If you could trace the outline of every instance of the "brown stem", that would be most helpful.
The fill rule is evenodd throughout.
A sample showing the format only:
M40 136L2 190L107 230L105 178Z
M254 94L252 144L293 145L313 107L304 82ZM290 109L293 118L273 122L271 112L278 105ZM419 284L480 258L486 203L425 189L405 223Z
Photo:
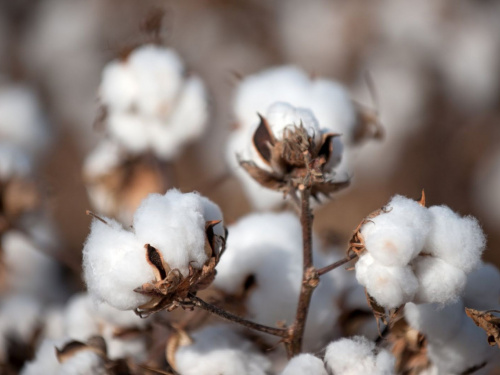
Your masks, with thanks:
M351 253L351 254L340 260L330 265L324 267L317 270L318 275L320 276L347 263L357 257L357 253Z
M295 321L290 332L290 342L288 350L290 356L297 355L301 350L309 306L313 291L319 282L319 276L313 265L312 258L312 228L313 216L310 207L310 188L306 187L301 190L301 215L300 219L302 228L303 246L303 268L302 285L297 308Z
M241 325L251 329L272 335L284 338L288 337L288 330L281 328L275 328L263 325L253 322L247 320L238 316L228 312L216 306L206 302L198 297L191 294L188 296L189 300L188 304L192 303L193 305L227 320Z

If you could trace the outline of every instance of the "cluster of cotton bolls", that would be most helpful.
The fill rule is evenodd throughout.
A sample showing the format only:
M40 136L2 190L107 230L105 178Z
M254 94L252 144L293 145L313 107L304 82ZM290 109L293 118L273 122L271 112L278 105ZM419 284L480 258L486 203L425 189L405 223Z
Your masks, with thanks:
M477 220L472 217L462 217L445 206L434 206L427 208L418 202L401 196L394 196L377 216L368 219L360 230L366 251L362 253L356 265L356 276L359 283L366 287L367 291L380 305L390 309L398 307L408 302L425 303L447 303L456 300L464 289L468 273L476 269L479 265L485 245L485 237Z
M84 245L83 258L84 276L90 295L98 301L103 301L116 308L124 310L135 309L149 301L150 297L137 293L135 289L155 279L154 269L147 259L145 245L150 245L159 251L168 270L177 269L185 278L189 273L189 267L201 269L209 257L205 250L205 227L207 221L222 221L222 213L216 204L196 193L183 193L173 188L164 195L152 194L145 199L134 214L133 223L133 230L128 230L114 220L106 218L93 220L90 233ZM216 234L224 236L223 222L215 228Z
M284 66L270 69L247 77L240 82L235 95L234 107L238 128L231 135L227 144L226 157L229 166L233 169L240 180L253 206L260 210L278 206L283 202L281 194L264 188L251 178L238 164L238 160L258 160L250 140L259 124L259 113L266 118L275 136L280 137L286 127L303 125L307 128L310 135L318 136L327 132L342 135L332 139L334 154L331 158L331 170L342 161L344 144L350 146L359 141L358 133L363 126L358 108L351 99L346 89L339 83L322 78L312 79L303 71L294 66ZM347 176L346 168L340 165L335 171L339 180L345 180Z
M145 45L133 50L125 59L112 61L104 68L99 94L100 100L106 111L105 125L109 136L131 153L142 153L150 151L162 160L170 160L178 155L185 143L195 139L203 132L207 118L207 100L204 85L198 76L186 74L183 62L175 51L158 45Z

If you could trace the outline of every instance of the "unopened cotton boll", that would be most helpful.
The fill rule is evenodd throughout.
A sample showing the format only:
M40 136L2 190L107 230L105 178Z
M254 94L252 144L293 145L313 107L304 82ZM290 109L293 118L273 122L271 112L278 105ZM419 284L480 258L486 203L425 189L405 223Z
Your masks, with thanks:
M144 243L139 241L132 232L127 231L116 221L106 218L106 224L96 219L92 220L91 230L83 249L83 260L84 278L89 292L95 299L109 303L113 307L123 310L136 308L149 300L147 296L134 292L134 289L154 279L154 274L151 266L147 263Z
M366 374L385 375L394 374L395 358L390 353L385 350L381 350L377 355L375 352L375 344L360 336L356 336L352 338L344 338L331 343L327 346L324 360L329 371L336 375L355 375Z
M415 302L420 303L447 303L456 300L462 292L465 286L467 278L466 274L460 269L453 266L441 259L430 256L419 256L413 262L412 266L418 281L418 290L415 296Z
M266 375L272 365L265 356L259 352L252 342L239 335L231 327L224 325L207 326L200 331L194 332L191 336L193 341L192 345L180 346L175 354L175 366L178 372L184 375L196 375L200 374L209 375L230 375L234 374L245 375Z
M214 206L209 204L207 199L203 198L198 193L188 193L184 194L173 188L164 195L156 194L151 194L141 203L134 216L134 228L138 239L144 243L149 244L161 252L164 260L173 269L178 269L185 277L189 272L189 265L200 269L209 257L205 252L205 223L209 220L222 220L222 214ZM216 225L223 227L223 222ZM205 216L205 210L210 219Z
M446 206L433 206L429 208L432 219L432 223L431 230L427 238L426 249L430 254L440 258L467 273L475 269L480 264L481 255L484 250L486 242L485 236L477 220L471 216L465 217L461 217Z
M289 362L285 368L281 373L281 375L301 375L305 374L312 375L327 375L325 367L322 360L311 354L301 354L292 358Z
M465 306L471 308L479 310L485 310L498 309L500 302L500 271L493 264L485 263L468 275L464 292L462 297L464 301Z

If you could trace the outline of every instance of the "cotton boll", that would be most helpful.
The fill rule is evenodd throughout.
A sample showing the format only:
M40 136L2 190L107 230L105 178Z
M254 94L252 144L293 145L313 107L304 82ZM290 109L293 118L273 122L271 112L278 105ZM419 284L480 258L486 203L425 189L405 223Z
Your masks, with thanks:
M173 100L180 90L182 83L183 65L179 57L175 51L160 46L150 45L145 45L138 48L131 53L127 61L136 79L139 90L137 103L139 111L145 115L154 116L163 113L168 113Z
M215 234L222 237L225 237L225 230L222 212L219 206L207 198L200 196L202 202L203 208L203 216L206 221L220 221L220 223L215 225L213 228Z
M427 239L426 250L433 255L442 259L448 263L463 270L467 273L473 270L479 265L481 256L486 244L486 240L481 228L477 220L470 216L462 218L446 206L434 206L429 208L432 218L432 227Z
M87 156L84 161L83 174L89 178L95 178L107 174L113 169L120 165L124 158L121 150L117 143L108 140L104 140L98 144L98 146L89 154Z
M445 306L441 306L434 304L421 304L407 303L404 308L405 318L411 327L417 330L433 341L445 343L455 335L461 328L467 318L464 313L464 303L460 300L456 302Z
M134 234L123 229L118 222L106 218L107 224L95 219L91 223L91 230L83 248L83 259L84 277L89 293L97 300L105 301L114 307L122 310L133 309L148 301L148 297L135 292L134 289L154 279L153 270L146 260L145 243L138 240Z
M30 174L32 169L31 161L26 154L22 152L20 148L8 142L0 141L0 181L6 181L11 178L15 176L26 176Z
M109 325L122 328L146 328L151 322L151 320L146 318L141 318L131 311L127 311L119 310L105 303L96 304L89 299L92 304L90 307L93 314L94 318Z
M90 350L82 350L73 355L60 365L58 375L108 375L109 373L106 369L104 360L99 355L94 352Z
M44 312L44 318L43 337L47 339L54 340L61 339L65 337L63 324L64 318L64 312L62 307L51 307Z
M256 348L251 341L249 341L238 334L230 327L225 325L216 325L204 328L192 334L193 344L179 347L175 355L176 368L178 372L184 375L198 374L213 375L230 375L234 374L249 375L265 375L272 365L265 356L258 352Z
M418 290L415 296L415 302L420 303L447 303L457 299L464 289L467 278L466 274L460 269L453 266L441 259L429 256L419 256L413 262L412 266L419 283Z
M483 263L480 267L468 275L464 293L462 297L464 301L465 306L471 308L479 310L483 310L498 309L500 302L500 271L493 264L487 263Z
M21 85L13 85L0 88L0 117L2 120L0 124L0 138L20 148L25 152L32 157L39 156L48 144L50 136L48 131L48 127L34 91L27 86Z
M325 367L322 360L318 358L311 354L301 354L292 358L289 362L285 368L281 373L281 375L301 375L305 374L314 375L327 375Z
M139 95L139 89L137 80L131 67L125 61L112 61L106 65L102 73L101 84L99 91L99 96L102 103L112 112L129 110L137 100Z
M376 374L384 375L393 374L394 372L395 358L388 352L384 350L377 354L374 354L375 348L375 344L369 341L365 338L361 336L356 336L350 339L344 338L331 343L327 346L324 360L329 371L336 375Z
M403 304L412 300L418 288L418 282L410 267L390 267L384 266L369 258L361 262L369 254L364 254L356 264L356 276L359 282L366 287L369 294L376 299L379 304L387 308L395 308Z
M133 153L138 153L145 152L149 147L148 134L146 126L148 120L134 113L122 112L111 112L106 120L107 128L110 134L115 140L129 151Z
M66 336L72 339L84 342L91 337L99 334L99 324L96 318L95 313L92 308L92 302L89 295L86 293L80 293L73 296L68 302L64 314L64 329Z
M172 269L178 268L183 275L187 277L189 264L196 268L201 268L207 259L204 248L205 240L205 223L203 202L199 195L195 193L184 194L173 188L164 195L156 194L151 194L141 203L134 216L134 228L138 239L144 243L148 243L160 251L164 259Z
M37 350L34 359L26 363L25 364L20 373L20 375L28 375L51 374L57 374L60 367L60 364L57 359L56 354L56 348L61 346L65 343L61 340L44 339Z

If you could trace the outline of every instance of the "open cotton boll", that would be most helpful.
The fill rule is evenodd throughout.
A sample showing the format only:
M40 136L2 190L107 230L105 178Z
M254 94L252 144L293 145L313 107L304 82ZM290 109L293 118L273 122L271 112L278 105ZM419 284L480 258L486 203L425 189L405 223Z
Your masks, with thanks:
M468 275L466 286L462 297L464 301L465 306L471 308L479 310L483 310L498 309L500 302L500 271L493 264L487 263L483 263L480 267Z
M325 367L322 360L311 354L304 353L296 356L291 359L285 368L281 373L281 375L301 375L305 374L312 375L327 375Z
M444 260L448 263L459 268L467 273L476 268L480 264L481 255L484 250L486 243L485 236L477 220L473 216L461 217L446 206L433 206L429 208L432 219L432 228L427 238L426 249L429 253Z
M123 112L110 112L106 120L107 129L114 140L115 140L124 147L131 153L139 153L144 152L150 147L147 127L148 123L148 119L141 116L135 113Z
M369 257L365 259L370 254L363 254L356 264L356 276L358 280L367 290L370 295L375 298L380 305L389 308L395 308L403 304L412 300L418 288L418 282L410 267L389 267L382 265Z
M422 304L406 303L404 310L405 318L409 325L420 332L433 341L445 343L453 337L461 328L467 318L464 312L464 306L463 302L459 300L457 302L443 306L435 304Z
M126 62L120 61L112 61L104 67L101 78L101 84L99 90L99 96L102 103L107 106L110 111L125 111L130 109L139 97L139 89L137 80L132 69Z
M112 306L121 310L134 309L148 301L148 297L135 292L134 289L154 279L154 274L152 268L147 262L144 247L145 243L138 240L132 232L124 230L122 226L114 220L105 218L107 225L96 218L92 221L90 234L88 236L83 249L83 260L84 278L90 295L97 300L107 302Z
M60 347L64 344L64 340L58 340L44 339L36 351L35 358L25 364L20 373L20 375L29 375L52 374L57 374L60 367L60 364L57 359L56 354L56 347Z
M156 194L150 194L141 204L134 215L134 228L138 239L144 243L148 243L162 253L164 261L168 263L171 269L177 268L185 277L189 272L189 264L196 268L201 268L208 258L204 250L205 238L205 224L207 220L204 215L205 211L204 201L198 193L188 193L184 194L173 188L164 195Z
M486 332L482 329L476 326L472 320L466 317L460 328L452 338L444 343L440 340L436 341L429 339L427 349L428 356L433 364L438 368L440 374L461 374L474 367L487 363L486 367L475 373L488 374L493 368L495 364L494 361L498 361L498 348L489 346L488 344Z
M15 176L19 176L21 177L29 175L31 173L32 167L31 162L27 155L18 147L10 143L4 141L0 141L0 181L6 181L11 178Z
M45 148L48 144L50 136L45 118L38 102L38 100L33 90L27 86L21 85L7 85L0 88L0 139L8 142L20 148L25 152L32 157L38 156Z
M377 355L375 352L375 344L369 341L365 338L361 336L356 336L352 338L344 338L331 343L327 346L324 360L329 371L336 375L355 375L366 374L385 375L394 374L395 358L390 353L385 350L381 350Z
M209 375L231 375L235 374L244 375L263 375L267 374L271 367L271 363L263 354L259 353L257 349L252 342L239 335L230 327L226 325L215 325L206 327L196 332L192 333L193 344L179 347L175 355L176 371L184 375L196 375L200 374Z
M467 278L466 274L460 269L451 265L440 258L429 256L419 256L412 262L412 267L418 280L418 290L415 296L415 302L420 303L447 303L456 300L460 295L464 289Z
M58 375L109 375L109 373L106 369L104 359L97 354L91 350L82 350L73 355L60 365Z

